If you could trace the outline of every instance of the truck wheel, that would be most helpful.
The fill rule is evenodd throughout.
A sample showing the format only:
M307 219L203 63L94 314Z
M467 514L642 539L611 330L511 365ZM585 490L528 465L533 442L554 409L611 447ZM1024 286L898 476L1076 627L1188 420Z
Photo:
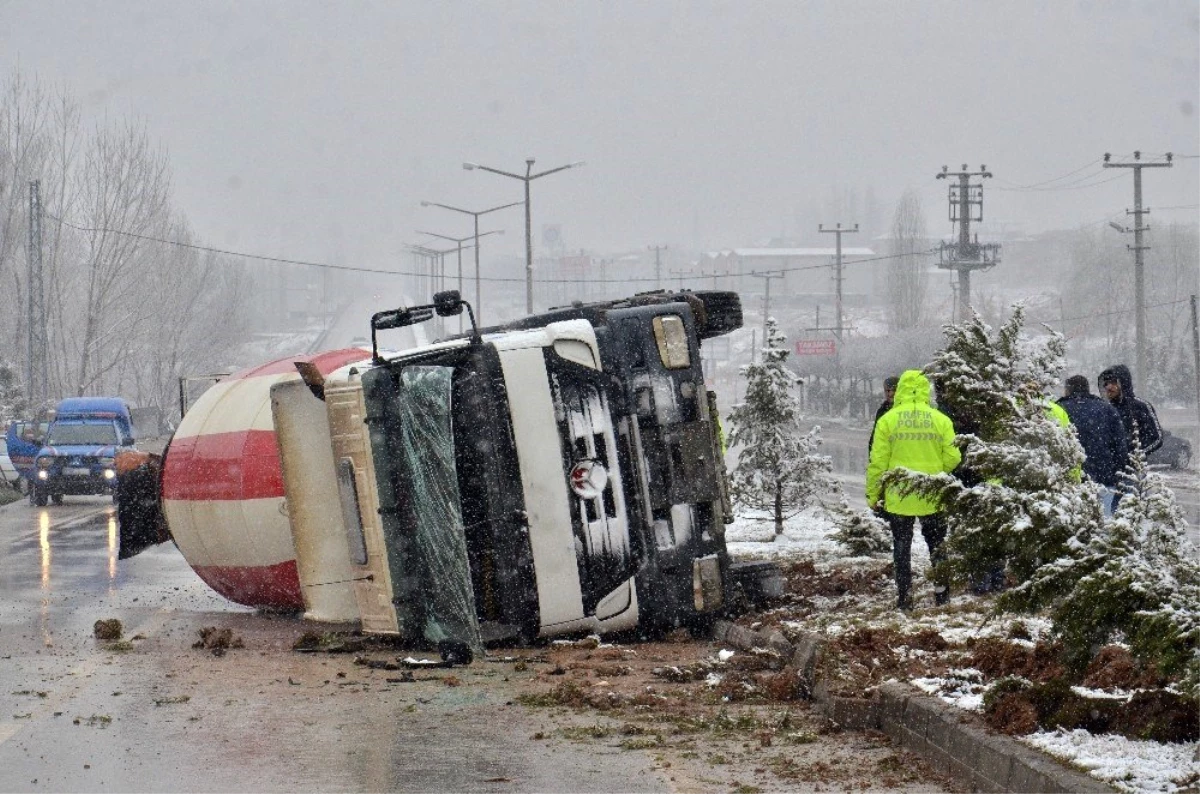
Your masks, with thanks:
M64 501L64 495L60 493L55 493L50 496L54 505L62 505Z
M705 316L698 328L698 335L703 339L720 336L742 327L743 323L743 313L739 294L731 291L698 291L693 294L703 303Z

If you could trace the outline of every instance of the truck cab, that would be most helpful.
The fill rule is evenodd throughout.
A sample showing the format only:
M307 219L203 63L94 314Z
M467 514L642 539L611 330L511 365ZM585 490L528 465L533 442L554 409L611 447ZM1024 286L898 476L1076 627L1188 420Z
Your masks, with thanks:
M40 449L35 455L29 490L30 504L43 507L50 501L61 504L65 495L97 495L110 494L117 501L115 459L118 451L132 447L134 442L129 406L121 398L109 397L65 398L60 401L48 426Z
M728 567L723 528L730 512L713 395L704 388L699 341L741 326L740 304L733 293L652 293L621 301L569 307L403 353L339 371L319 385L326 407L355 591L364 629L452 647L480 648L488 640L548 637L572 632L653 631L707 624L723 604ZM372 331L426 318L431 306L377 313ZM434 301L439 313L452 313L457 293L441 293Z

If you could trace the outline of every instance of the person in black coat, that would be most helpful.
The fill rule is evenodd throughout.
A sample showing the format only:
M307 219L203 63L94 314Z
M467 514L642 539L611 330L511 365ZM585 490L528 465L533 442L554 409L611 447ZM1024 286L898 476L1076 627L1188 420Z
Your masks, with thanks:
M885 379L883 384L884 394L884 400L880 405L877 410L868 443L868 456L870 453L874 439L875 426L881 417L893 407L895 393L899 380L897 376L890 376Z
M1162 431L1155 410L1151 404L1135 397L1131 374L1127 366L1119 364L1102 371L1098 378L1098 385L1120 416L1123 426L1128 447L1132 450L1135 437L1141 448L1143 453L1148 454L1162 445Z
M1119 486L1121 474L1128 466L1128 444L1123 423L1117 409L1105 400L1090 393L1088 379L1080 374L1066 379L1064 396L1058 401L1069 417L1085 454L1083 472L1090 479L1104 487L1102 498L1106 514L1110 516L1113 508L1113 494Z

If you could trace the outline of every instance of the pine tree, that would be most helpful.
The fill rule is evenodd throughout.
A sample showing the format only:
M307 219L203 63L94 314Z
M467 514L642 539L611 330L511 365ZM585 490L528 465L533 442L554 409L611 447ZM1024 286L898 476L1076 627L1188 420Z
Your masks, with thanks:
M960 477L896 470L884 475L885 486L910 489L940 500L950 528L947 549L952 571L968 578L980 577L1007 564L1009 575L1024 583L1045 563L1058 559L1075 536L1099 525L1100 510L1094 487L1078 480L1084 453L1073 433L1048 415L1046 395L1058 379L1064 347L1063 336L1053 333L1043 343L1033 344L1023 332L1024 310L1018 303L1010 317L996 333L976 315L962 323L944 328L948 343L931 364L939 405L956 424L956 444L965 449L962 469L973 473L968 486Z
M1027 583L1000 597L1000 608L1030 611L1050 606L1054 630L1066 648L1068 662L1078 670L1086 666L1098 648L1119 637L1128 642L1135 657L1158 668L1163 675L1186 674L1186 684L1195 697L1200 687L1200 563L1186 540L1186 523L1173 495L1162 476L1149 470L1139 447L1131 454L1131 475L1113 518L1094 528L1086 528L1073 539L1063 556L1039 569Z
M23 385L20 381L12 365L7 361L0 359L0 428L6 427L10 421L24 415L27 403Z
M747 382L744 402L734 408L730 416L730 445L739 448L737 466L732 477L733 497L740 506L767 512L773 517L776 537L782 534L784 520L815 501L821 492L835 487L829 474L832 468L829 457L817 453L821 442L819 426L804 434L799 430L800 406L792 390L800 379L785 366L789 352L774 320L768 319L761 363L751 364L743 369Z
M892 536L886 521L873 512L852 508L843 494L836 506L830 510L830 517L837 528L829 537L841 545L853 556L867 556L880 553L890 553L892 549Z

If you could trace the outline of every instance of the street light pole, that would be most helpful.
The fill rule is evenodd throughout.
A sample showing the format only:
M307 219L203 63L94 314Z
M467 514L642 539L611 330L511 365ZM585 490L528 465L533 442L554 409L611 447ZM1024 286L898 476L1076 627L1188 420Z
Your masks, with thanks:
M533 180L568 169L584 165L584 161L579 161L537 173L532 173L532 167L535 162L535 158L526 158L527 169L524 175L517 174L470 162L464 162L462 167L466 170L473 170L477 169L524 181L526 228L526 310L528 314L533 314L533 275L532 232L530 194L530 184Z
M474 247L478 255L478 239L489 234L504 234L504 230L495 230L479 233L476 226L475 235L461 238L453 237L431 232L418 230L417 233L456 243L457 263L457 288L461 296L463 286L462 260L461 255L463 249L467 247ZM473 246L463 246L465 242L472 239L476 240ZM460 334L462 330L462 318L460 313Z
M479 220L480 216L519 205L523 202L514 202L490 208L480 211L473 211L450 205L434 202L420 201L422 207L437 207L473 216L474 224L475 287L475 301L476 321L481 327L483 311L481 296L481 284L480 271Z

